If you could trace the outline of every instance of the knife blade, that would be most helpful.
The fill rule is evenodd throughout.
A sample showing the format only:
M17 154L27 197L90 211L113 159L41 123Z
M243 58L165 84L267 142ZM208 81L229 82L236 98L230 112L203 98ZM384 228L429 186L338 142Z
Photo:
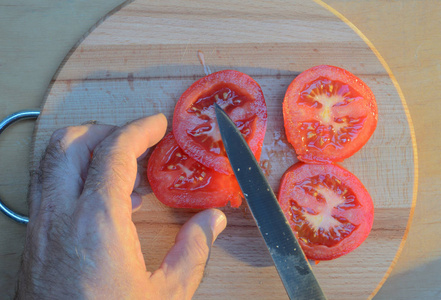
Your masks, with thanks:
M297 240L290 227L289 223L279 205L277 199L247 143L234 123L219 105L215 102L215 112L223 143L232 168L258 228L264 240L288 295L290 299L321 300L326 298Z

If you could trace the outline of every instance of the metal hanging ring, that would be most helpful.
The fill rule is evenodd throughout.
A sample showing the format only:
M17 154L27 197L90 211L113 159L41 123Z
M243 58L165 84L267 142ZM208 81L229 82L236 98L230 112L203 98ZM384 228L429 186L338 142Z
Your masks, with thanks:
M8 127L12 124L18 121L26 119L37 119L41 112L37 110L24 110L12 114L8 116L0 122L0 134ZM0 198L0 211L10 218L19 223L26 224L29 222L29 218L26 216L17 213L12 210L5 205Z

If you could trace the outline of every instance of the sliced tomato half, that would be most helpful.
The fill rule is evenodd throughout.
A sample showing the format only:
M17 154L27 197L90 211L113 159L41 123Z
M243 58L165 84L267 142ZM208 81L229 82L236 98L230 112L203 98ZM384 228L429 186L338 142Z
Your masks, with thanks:
M173 132L179 146L190 156L206 166L224 174L233 174L225 151L216 120L214 106L215 102L223 108L240 130L255 156L259 160L266 128L267 111L263 93L258 83L246 74L232 70L224 70L204 77L194 83L183 93L175 107L173 122Z
M367 190L356 176L340 166L332 164L313 164L297 163L285 172L281 182L278 198L280 205L286 216L305 254L309 259L318 260L327 260L334 259L350 252L359 246L367 237L373 225L374 209L372 200Z
M235 177L221 174L204 166L190 157L179 147L171 133L170 133L157 145L148 162L147 173L148 179L155 196L163 203L168 206L178 208L195 208L199 209L206 208L221 207L226 206L229 202L232 207L240 207L242 200L240 188Z
M378 116L376 101L374 95L368 86L359 78L347 71L338 67L326 65L320 65L307 70L296 77L289 86L284 98L283 107L284 122L287 139L294 147L300 161L314 163L325 163L342 161L355 153L364 146L375 130Z

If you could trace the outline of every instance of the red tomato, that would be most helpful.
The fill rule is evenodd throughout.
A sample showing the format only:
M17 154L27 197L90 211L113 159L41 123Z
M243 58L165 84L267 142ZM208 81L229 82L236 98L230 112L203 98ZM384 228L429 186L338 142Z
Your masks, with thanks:
M338 165L330 164L311 164L297 163L285 172L282 178L278 200L305 254L309 259L318 260L328 260L336 258L348 253L358 247L367 237L372 227L374 210L372 199L363 185L356 176Z
M375 130L377 122L377 107L374 95L367 85L361 80L346 70L334 66L320 65L307 70L296 77L288 87L283 104L283 110L285 130L288 140L294 147L300 161L318 163L337 162L349 157L359 150L369 139Z
M175 108L173 122L173 133L179 146L190 156L205 166L227 175L233 174L222 141L215 116L214 103L218 103L236 124L253 152L257 160L259 160L266 128L267 111L263 93L258 83L247 75L237 71L225 70L208 75L193 83L182 95Z
M240 207L242 200L240 188L235 177L221 174L202 165L190 157L179 147L171 133L170 133L157 145L150 158L148 163L147 172L149 182L154 193L159 200L167 206L179 208L204 208L221 207L225 206L230 202L231 207Z

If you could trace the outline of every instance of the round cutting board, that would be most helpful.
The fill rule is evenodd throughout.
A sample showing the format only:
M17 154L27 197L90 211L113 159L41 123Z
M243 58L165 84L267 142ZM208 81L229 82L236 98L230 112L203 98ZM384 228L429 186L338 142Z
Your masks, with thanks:
M287 142L284 134L281 104L288 84L301 72L315 65L328 64L339 66L357 75L370 86L377 98L379 113L379 123L376 131L364 148L342 164L362 181L372 196L375 207L375 220L371 234L359 248L342 258L313 265L313 269L329 299L365 299L373 296L387 277L399 253L406 235L408 222L414 205L416 167L415 146L406 106L386 68L365 41L346 23L319 4L311 1L213 1L139 0L127 4L105 18L70 52L51 84L40 118L37 123L30 168L36 168L52 132L59 127L81 124L88 121L120 125L139 117L161 112L167 116L170 126L175 104L183 92L196 80L211 72L227 69L234 69L250 75L261 85L268 105L268 125L262 153L262 163L271 186L277 191L280 179L284 171L297 161L294 150ZM286 299L286 294L263 241L245 203L240 209L224 208L228 221L228 227L215 242L205 276L194 299ZM140 190L143 195L143 208L132 216L137 227L148 270L155 270L172 244L181 225L194 214L193 210L171 209L161 204L153 195L146 179Z

